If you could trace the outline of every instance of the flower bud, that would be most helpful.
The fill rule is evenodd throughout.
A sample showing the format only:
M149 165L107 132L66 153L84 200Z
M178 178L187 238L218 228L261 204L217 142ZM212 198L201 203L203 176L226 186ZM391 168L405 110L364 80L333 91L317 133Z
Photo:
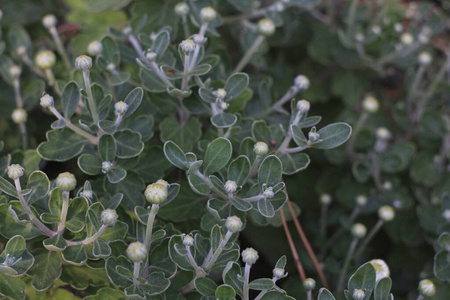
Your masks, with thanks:
M367 230L366 226L360 223L357 223L353 225L351 230L353 237L360 239L364 238L367 232Z
M376 35L380 35L381 33L381 27L377 25L373 25L371 29L374 34Z
M40 105L45 108L48 107L52 107L54 104L54 98L48 94L47 93L43 93L45 94L40 98Z
M392 188L392 183L389 181L387 181L383 183L383 189L387 190L391 190Z
M310 84L309 78L304 75L298 75L294 80L294 85L300 90L305 90L309 88Z
M391 206L385 205L381 207L380 207L378 211L378 215L381 220L385 222L389 222L393 220L395 216L395 212L393 208Z
M109 72L113 72L116 68L116 66L112 63L108 63L110 64L107 64L106 68Z
M376 281L378 281L383 278L391 276L390 275L390 271L388 266L384 260L379 259L375 259L368 262L371 263L374 268L376 272Z
M232 193L236 192L237 188L237 185L235 181L229 180L224 184L224 187L227 193Z
M356 33L355 36L355 40L360 43L362 43L365 39L365 38L364 34L360 33Z
M445 209L443 213L442 214L443 218L448 222L450 222L450 209Z
M379 104L378 100L374 97L370 95L369 95L365 97L363 101L363 110L369 113L373 113L377 112L379 108Z
M399 33L403 31L404 28L402 24L401 23L398 23L394 24L394 30Z
M274 268L273 271L273 277L278 279L284 277L285 273L285 270L281 268Z
M145 55L145 57L146 57L148 61L153 62L156 60L157 56L157 54L155 52L151 51L147 51Z
M164 186L168 191L170 184L168 182L162 179L160 179L156 181L156 183L161 185Z
M243 223L239 217L235 216L231 216L226 219L225 226L227 229L229 231L233 233L241 231L243 228Z
M48 14L43 17L42 22L43 26L49 29L56 26L57 22L57 21L56 17L52 14Z
M414 42L414 38L412 34L408 33L403 33L400 38L402 44L406 46L409 46L413 44Z
M75 189L77 182L75 177L72 173L66 172L62 173L60 173L56 179L56 184L58 188L62 191L67 191L67 192L72 190Z
M216 97L220 99L224 99L226 97L227 93L225 89L221 88L220 88L213 92L213 93Z
M381 140L387 140L391 138L391 134L389 130L387 128L383 127L378 127L376 131L376 137Z
M420 294L421 295L425 297L431 297L435 295L436 288L433 282L427 279L423 279L425 280L421 280L419 283L418 289Z
M9 68L9 73L12 78L13 79L15 79L19 78L20 75L22 70L19 66L15 65L14 65Z
M432 61L432 57L429 53L424 51L419 54L418 60L419 64L424 65L429 65Z
M320 138L320 134L315 131L311 130L308 134L309 141L311 142L315 142L319 140Z
M195 51L196 45L193 40L189 39L185 40L180 43L181 50L187 55Z
M209 22L213 20L217 17L217 13L216 10L211 7L205 7L201 9L200 13L200 17L203 22Z
M145 245L140 242L134 242L130 244L129 244L127 248L126 253L129 259L133 262L139 262L143 260L147 257L147 249Z
M153 184L148 185L144 193L147 200L148 201L153 204L160 204L166 200L168 196L168 192L165 186L162 185L157 183L153 183Z
M18 124L25 123L27 120L27 112L23 109L19 108L14 110L13 109L12 115L13 116L11 116L14 123Z
M254 146L254 152L257 156L258 155L262 156L267 154L269 150L269 148L267 144L263 142L257 142Z
M303 282L303 287L304 285L305 290L310 291L314 289L316 285L316 283L314 279L310 278L306 278Z
M103 161L102 164L102 173L105 174L112 170L114 166L115 165L111 162L107 161Z
M130 26L126 26L128 27L125 27L122 31L123 34L127 36L131 34L132 32L132 28Z
M87 199L88 200L92 199L93 195L93 194L92 190L84 190L80 193L80 197L81 196Z
M224 102L222 101L219 106L221 110L226 111L224 110L228 109L229 105L227 102Z
M261 19L258 23L258 31L261 35L266 36L270 36L274 34L275 30L275 25L273 21L269 19L265 18L263 19Z
M18 46L15 50L17 55L19 56L23 56L25 55L27 50L25 46Z
M36 55L35 60L36 65L40 68L45 70L50 69L54 66L56 61L56 57L55 55L52 51L46 50L45 51L41 51Z
M366 205L368 200L367 201L367 197L363 195L358 195L356 198L356 203L357 205L362 207Z
M264 190L263 195L263 197L267 199L270 199L274 197L273 187L268 187Z
M422 44L427 44L429 41L430 37L425 33L419 33L418 37L418 41Z
M80 55L82 56L78 56L75 60L75 66L78 70L82 71L89 70L92 66L92 58L86 55Z
M186 246L190 247L194 245L194 239L191 235L187 235L185 236L184 236L183 240L183 244Z
M323 194L320 196L320 200L321 204L326 205L327 205L331 204L332 198L329 194Z
M258 260L259 256L257 251L252 248L246 248L246 249L242 251L242 261L247 264L252 265Z
M300 113L305 113L309 111L310 109L310 102L306 100L302 100L297 102L297 109L298 109Z
M186 3L182 2L180 2L176 4L174 10L177 15L181 17L185 17L189 12L189 7Z
M193 37L194 43L198 45L204 45L206 43L207 39L207 38L202 35L198 34L195 34Z
M102 211L101 216L101 220L102 224L109 226L111 226L111 227L115 225L118 219L118 215L116 211L112 209L106 209Z
M365 292L361 289L355 289L352 296L354 300L363 300L365 296Z
M88 54L92 56L96 56L100 55L103 51L103 46L101 42L97 41L92 41L88 46L87 50Z
M120 101L116 103L115 102L114 108L116 113L121 115L125 114L128 108L128 106L125 102L121 101Z
M24 175L24 169L21 165L17 164L13 164L9 166L7 170L8 177L14 180L18 179L19 178Z

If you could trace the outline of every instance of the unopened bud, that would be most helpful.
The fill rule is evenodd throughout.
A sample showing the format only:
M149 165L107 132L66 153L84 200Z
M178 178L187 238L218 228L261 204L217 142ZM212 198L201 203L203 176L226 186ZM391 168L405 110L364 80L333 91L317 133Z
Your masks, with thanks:
M201 9L200 13L200 17L203 22L209 22L213 20L217 17L217 13L216 10L211 7L205 7Z
M267 199L270 199L274 197L274 194L273 187L268 187L264 190L263 195L263 197Z
M100 55L103 51L103 46L101 42L97 41L92 41L88 46L87 50L88 54L92 56L96 56Z
M153 183L153 184L148 185L144 193L147 200L148 201L153 204L160 204L166 200L168 196L168 192L166 187L162 185L157 183Z
M233 233L241 231L243 228L243 223L239 217L235 216L231 216L226 219L225 226L227 229L229 231Z
M310 102L306 100L302 100L297 102L297 109L298 109L300 113L305 113L309 111L310 109Z
M14 65L9 68L9 73L12 79L17 79L20 75L22 70L19 66L15 65Z
M310 142L315 142L319 140L320 138L320 134L316 132L315 128L314 126L308 134L308 137Z
M185 40L180 43L181 50L187 55L195 51L196 45L193 40L189 39Z
M376 272L376 281L378 281L383 278L391 276L390 275L390 271L388 266L384 260L378 259L374 259L368 262L374 267L374 268Z
M213 93L216 97L220 99L224 99L226 97L227 93L225 89L221 88L220 88L213 92Z
M78 57L77 57L75 61L75 66L78 70L82 71L89 70L92 66L92 58L86 55L82 55Z
M412 34L408 33L403 33L400 38L401 42L403 45L408 46L412 45L414 42L414 36Z
M182 2L180 2L176 4L174 10L177 15L181 17L185 17L189 12L189 7L186 3Z
M17 164L13 164L9 166L7 170L8 177L14 180L18 179L19 178L24 175L24 169L21 165Z
M378 211L378 215L381 220L385 222L389 222L393 220L395 217L395 213L394 209L391 206L385 205L381 207L380 207Z
M145 245L140 242L134 242L130 244L129 244L126 251L128 258L133 262L139 262L143 260L147 257L147 249Z
M329 194L323 194L320 196L320 200L321 204L326 205L327 205L331 204L332 198Z
M360 239L366 236L367 230L366 226L360 223L357 223L353 225L351 230L353 237Z
M310 278L306 278L303 282L303 287L304 285L305 290L310 291L314 289L316 285L316 283L314 279Z
M194 239L191 235L187 235L185 236L184 236L183 240L183 244L186 246L190 247L194 245Z
M353 292L352 296L354 300L363 300L365 296L365 292L361 289L355 289Z
M120 101L116 103L115 102L114 108L116 113L121 115L125 114L128 108L128 106L125 102L121 101Z
M237 188L237 185L235 181L229 180L225 182L224 187L227 193L232 193L236 192Z
M309 88L310 84L310 80L304 75L298 75L294 80L294 85L300 90L305 90Z
M284 277L285 274L285 270L281 268L277 268L273 269L273 277L278 279Z
M170 185L168 182L162 179L160 179L156 181L156 184L159 184L163 186L168 190Z
M363 195L358 195L356 198L356 204L359 206L364 207L367 203L367 197Z
M112 170L114 166L115 165L111 162L107 161L103 161L102 164L102 173L105 174Z
M77 182L75 177L72 173L66 172L59 174L57 178L56 179L56 184L58 188L62 191L70 191L74 189L75 189Z
M54 104L54 98L48 94L46 92L40 99L40 105L45 108L50 107L52 107Z
M43 26L49 29L56 26L57 22L57 21L56 17L52 14L48 14L43 17L42 22Z
M116 211L112 209L107 209L101 212L101 220L102 224L109 226L111 226L111 227L115 225L118 219L118 215Z
M145 55L145 57L146 57L148 61L153 62L156 60L157 56L157 54L155 52L151 51L147 51Z
M418 60L419 64L424 65L429 65L432 61L432 56L427 52L421 52L419 55Z
M14 123L18 124L25 123L27 120L27 112L23 109L19 108L14 110L13 111L11 117Z
M259 257L258 253L255 249L251 248L246 248L246 249L242 251L242 255L241 256L244 263L251 265L255 264Z
M45 70L48 69L52 68L55 64L56 60L56 56L55 55L52 51L46 50L45 51L41 51L36 55L35 62L38 67Z
M427 279L426 279L419 281L419 285L418 289L420 294L425 297L431 297L435 295L436 290L435 286L433 282Z
M384 127L379 127L378 129L377 127L376 134L377 138L382 140L386 140L390 139L392 135L388 129Z
M269 150L269 148L267 144L263 142L257 142L254 146L254 152L257 156L258 155L262 156L267 154Z
M274 34L275 30L275 25L273 21L269 19L265 18L266 19L261 19L258 23L258 31L261 35L266 36L270 36Z
M195 44L200 45L204 45L206 43L207 39L207 38L202 35L198 34L195 34L193 37L193 39L195 43Z
M365 97L363 101L363 110L369 113L373 113L377 112L379 108L379 104L378 100L374 97L370 95L369 95Z

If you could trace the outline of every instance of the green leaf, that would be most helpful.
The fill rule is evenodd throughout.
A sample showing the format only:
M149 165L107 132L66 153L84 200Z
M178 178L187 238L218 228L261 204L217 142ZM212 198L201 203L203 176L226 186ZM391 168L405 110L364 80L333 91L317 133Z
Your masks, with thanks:
M450 262L448 258L449 256L449 252L444 250L442 250L435 255L434 260L434 264L433 268L434 274L438 279L445 281L450 282Z
M349 138L351 134L352 130L351 126L345 123L334 123L324 127L317 132L321 141L317 143L312 144L311 147L319 149L331 149L339 146L346 142Z
M80 232L84 228L85 224L85 220L86 214L88 207L88 201L83 197L79 197L69 200L69 208L67 213L66 222L66 228L70 231L74 233Z
M72 81L67 84L66 84L62 93L62 97L61 98L62 104L63 114L67 120L71 120L70 119L76 110L80 100L80 90L77 83L74 81Z
M241 94L247 87L249 83L249 78L247 74L243 73L236 73L227 79L224 88L227 93L225 100L226 101L227 101Z
M348 282L348 290L353 291L356 289L360 289L365 291L365 299L369 299L375 286L376 282L376 274L375 269L370 262L368 262L357 269L357 270L350 278Z
M258 210L261 214L262 215L267 218L271 218L274 217L275 213L275 211L274 207L270 201L270 200L264 198L260 200L257 203Z
M17 52L18 47L25 47L26 53L30 56L31 54L32 42L28 33L22 26L18 25L12 25L10 26L9 27L8 34L8 38L9 46L12 52L16 51Z
M296 125L291 125L290 129L291 129L292 136L294 141L299 147L303 147L307 146L308 139L305 136L301 128L302 127L300 127Z
M39 229L36 228L32 222L17 223L13 216L11 214L9 209L11 205L17 213L17 211L23 212L23 209L21 205L18 201L12 201L7 204L0 204L0 220L2 220L0 223L0 234L4 237L9 239L16 235L20 235L27 239L31 239L42 234Z
M392 284L392 280L388 277L387 277L380 279L377 283L374 292L374 300L381 300L390 299L390 292Z
M41 291L45 290L52 286L55 280L59 278L61 274L61 260L57 252L48 251L44 249L38 249L33 253L35 258L35 262L33 266L28 273L32 276L34 276L33 281L33 286L36 290Z
M287 295L286 296L286 292L272 291L271 291L267 293L260 299L263 300L295 300L294 298Z
M185 152L192 151L195 143L200 139L202 134L201 129L201 124L198 118L191 118L187 123L183 125L173 118L170 117L163 120L160 125L161 133L161 140L165 142L166 141L171 140L175 143Z
M213 67L209 64L200 64L202 65L197 65L194 69L189 72L189 75L192 76L199 76L207 74L211 69Z
M80 169L85 173L89 175L97 175L102 173L102 160L96 156L89 154L82 154L82 155L78 157L78 161L77 162Z
M268 290L272 289L275 285L275 284L272 279L266 278L261 278L251 281L249 284L249 288L255 290L260 290L260 291L264 290Z
M116 142L113 136L106 134L105 134L100 137L98 146L99 154L102 160L102 161L106 161L111 162L115 160L117 148Z
M284 255L278 259L278 260L275 265L275 268L285 269L286 265L287 259L285 255Z
M183 170L187 170L189 168L189 164L188 162L185 154L178 145L171 141L167 141L164 145L164 153L168 161L174 165L175 166Z
M223 284L219 286L215 292L215 296L217 300L228 300L235 299L236 295L236 292L231 285Z
M206 151L204 159L203 169L205 175L209 175L218 171L222 169L227 164L231 157L232 153L232 147L231 143L228 139L224 138L218 138L211 142Z
M15 198L18 198L16 188L8 181L2 177L0 177L0 190L6 194L7 194Z
M112 184L105 180L104 185L106 190L112 194L121 193L125 196L121 204L133 211L135 206L144 206L145 200L143 193L145 186L144 181L135 173L129 170L125 179L115 184Z
M131 262L124 256L120 256L116 258L114 257L109 257L106 262L106 271L109 278L112 283L117 286L122 287L127 287L131 285L133 281L132 278L128 276L117 271L117 266L121 266L128 270L132 270L133 266Z
M114 289L107 287L103 288L102 288L97 291L96 295L91 295L84 298L86 300L106 300L111 299L124 300L126 299L125 295L122 291Z
M310 162L310 159L308 155L304 153L285 153L287 154L283 154L279 157L282 163L283 167L283 174L290 175L294 174L298 172L307 168Z
M49 251L55 251L59 252L65 250L65 249L67 246L67 244L64 238L60 235L56 235L52 237L44 240L43 243L44 247Z
M137 156L142 152L144 148L144 144L141 140L141 134L137 133L130 130L123 130L115 133L114 136L116 140L117 146L117 157L122 158L129 158Z
M277 184L281 180L282 172L282 164L280 159L274 155L269 155L264 159L259 168L258 175L258 183L261 185L265 184L268 187L272 187Z
M237 116L233 114L227 113L221 113L211 117L211 123L217 128L228 128L233 126L237 121Z
M168 31L160 31L153 42L151 50L157 54L158 59L162 57L170 43L170 35Z
M50 187L50 182L46 174L41 171L34 171L29 177L27 183L27 189L32 191L30 191L25 197L26 201L30 204L42 199L43 198L48 194Z
M0 274L4 274L15 277L22 275L30 269L34 262L34 257L27 251L26 246L26 242L24 237L20 235L16 235L11 238L7 243L3 251L0 256ZM6 263L5 261L8 256L9 263ZM1 287L0 290L1 293Z
M38 146L37 150L40 156L46 160L55 161L65 161L70 159L76 156L81 153L87 141L86 139L74 133L68 128L64 128L62 129L52 130L48 131L46 135L48 141L42 143Z
M73 265L80 266L84 264L87 260L87 254L84 245L75 245L71 246L68 246L62 253L62 257L64 261L68 263Z
M149 274L147 278L147 282L141 285L141 287L146 294L150 296L157 295L162 293L168 289L170 285L170 281L169 280L165 278L165 276L164 272L153 272Z
M241 267L237 263L233 262L229 262L231 263L228 263L224 270L222 274L222 279L224 283L231 286L237 293L237 294L242 295L243 287L243 282L240 280L242 275L241 271Z
M210 191L210 187L206 181L198 175L195 173L187 175L188 181L190 186L194 192L203 195L209 195Z
M124 101L128 106L128 108L125 114L124 113L124 118L129 116L133 113L134 113L141 103L143 98L143 89L140 87L136 87L138 88L133 89L126 97Z
M106 173L107 177L110 183L114 184L119 182L125 178L126 178L127 173L125 169L121 168L114 168Z
M251 166L250 160L245 155L241 155L235 159L231 162L228 168L228 180L231 180L236 182L238 186L242 186L247 180L250 174L250 170Z
M103 239L99 238L95 240L94 239L93 248L93 255L98 258L105 258L111 255L111 249L109 246Z
M266 124L265 121L254 121L252 125L252 135L254 139L258 142L264 142L270 145L270 141L272 140L272 136L269 128Z
M106 36L101 40L102 46L103 44L103 49L101 57L103 59L108 63L112 63L116 66L119 64L120 60L120 52L116 42L114 39L108 36Z
M336 300L336 299L332 294L332 293L325 288L321 288L319 291L318 298L318 300Z
M213 297L215 294L217 288L217 284L212 280L208 278L204 277L197 277L194 282L196 290L202 295L205 296Z
M27 286L22 279L13 277L6 275L5 275L0 272L0 294L8 297L12 299L16 299L20 300L25 299L26 295L25 289L26 291Z
M121 71L116 71L109 79L109 83L113 86L117 86L121 85L125 83L130 79L131 75L129 72L124 71L120 72Z

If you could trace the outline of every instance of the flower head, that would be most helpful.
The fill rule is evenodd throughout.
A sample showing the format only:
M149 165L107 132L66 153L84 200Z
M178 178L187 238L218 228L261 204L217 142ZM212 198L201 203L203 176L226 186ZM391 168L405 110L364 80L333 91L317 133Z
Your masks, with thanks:
M183 239L183 244L186 246L190 247L194 245L194 238L190 235L185 235Z
M326 205L332 204L331 203L332 199L331 195L327 194L324 194L320 195L320 200L321 204Z
M375 268L376 274L376 281L378 281L383 278L391 276L390 275L390 271L388 266L384 260L378 259L374 259L368 262Z
M275 25L273 21L267 18L263 18L265 19L261 19L258 23L258 31L261 35L266 36L270 36L274 34L275 30Z
M365 296L365 292L361 289L355 289L353 292L352 296L354 300L363 300Z
M427 279L423 279L425 280L421 280L419 283L418 289L420 294L425 297L431 297L435 295L436 290L435 286L433 282Z
M24 109L20 108L16 109L14 109L12 113L11 117L14 123L18 124L25 123L27 120L27 113Z
M236 182L231 180L227 180L224 185L224 187L227 192L228 193L232 193L236 192L238 186L237 186Z
M66 172L62 173L60 173L56 179L56 184L58 188L62 191L70 191L74 189L75 189L77 182L75 177L72 173Z
M257 261L259 257L258 253L255 249L251 248L246 248L246 249L242 251L242 261L247 264L252 265Z
M303 287L304 285L305 290L310 291L314 289L316 285L316 283L314 279L310 278L306 278L303 282Z
M9 166L7 170L8 177L14 180L18 179L19 178L24 175L24 169L21 165L17 164L13 164Z
M424 51L425 52L421 52L418 57L418 62L422 65L429 65L432 61L432 57L429 53Z
M167 198L168 196L168 192L166 187L162 185L157 183L153 183L153 184L148 185L144 193L147 200L148 201L153 204L160 204L164 202Z
M96 56L100 55L103 51L103 46L101 42L97 41L91 41L93 42L89 43L87 50L88 54L92 56Z
M209 22L213 20L217 17L217 13L216 10L211 7L205 7L201 9L200 13L200 17L203 22Z
M374 97L370 95L369 95L365 97L363 101L363 110L369 113L373 113L377 112L379 108L379 104L378 100Z
M413 44L414 42L414 36L410 33L403 33L400 38L402 44L406 46L409 46Z
M263 142L257 142L254 146L254 152L257 156L258 155L262 156L267 154L269 150L269 148L267 144Z
M189 6L184 2L180 2L176 4L174 10L177 15L181 17L185 17L189 12Z
M385 206L381 206L378 211L378 215L381 220L385 222L389 222L393 220L395 217L395 213L394 209L391 206L387 205L383 205Z
M225 226L226 227L228 231L233 232L233 233L241 231L243 228L243 223L239 217L235 216L231 216L226 219Z
M43 17L42 22L43 26L49 29L56 26L57 21L56 17L52 14L48 14Z
M294 80L294 85L300 90L305 90L309 88L310 84L310 80L304 75L298 75Z
M35 60L36 65L40 68L46 70L46 69L50 69L54 66L56 61L56 57L54 53L53 52L48 50L43 50L45 51L41 51L36 55Z
M146 246L140 242L134 242L130 244L129 244L127 248L126 253L129 259L133 262L139 262L143 260L147 257L147 251L148 253Z
M86 55L80 55L82 56L78 56L75 61L75 67L79 70L81 71L88 70L92 67L92 58Z
M115 103L114 108L116 113L121 115L125 114L128 108L128 104L122 101L118 101L120 102Z
M46 93L44 93L42 97L40 99L40 105L45 108L46 107L52 107L54 104L54 98L48 94Z
M116 223L118 219L118 215L116 211L112 209L106 209L102 211L101 216L101 220L102 224L109 226L114 226Z
M275 194L273 190L273 187L268 187L264 190L263 195L266 199L270 199L274 197Z
M367 229L365 225L360 223L357 223L353 225L351 230L353 237L357 238L358 239L364 238L367 232Z
M358 195L356 198L356 203L357 205L362 207L366 205L368 200L367 201L367 197L363 195Z

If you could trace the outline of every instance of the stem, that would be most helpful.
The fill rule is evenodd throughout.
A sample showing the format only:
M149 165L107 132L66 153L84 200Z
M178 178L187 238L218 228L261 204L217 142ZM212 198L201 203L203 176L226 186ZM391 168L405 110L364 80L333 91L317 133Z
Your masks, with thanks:
M140 271L140 267L141 261L137 262L134 262L133 277L136 281L137 278L139 278Z
M89 107L92 115L93 121L97 125L99 120L98 117L97 108L94 99L92 91L91 86L89 75L89 70L83 70L82 72L85 85L85 88L88 95L87 100L88 98Z
M187 87L189 79L190 65L190 54L186 54L185 57L184 66L184 70L182 80L181 90L184 91L188 88Z
M79 135L86 138L89 142L95 145L98 143L98 138L92 135L78 127L73 124L68 120L67 120L57 111L55 107L51 106L53 107L49 107L50 111L60 120L64 120L67 127Z
M321 208L320 225L320 236L324 238L326 237L326 225L327 221L326 216L327 218L327 213L328 205L324 204L323 204Z
M365 239L362 244L359 248L355 255L355 258L359 256L365 248L370 242L381 228L383 226L384 222L380 219L375 225L369 233Z
M30 207L23 196L20 181L20 179L15 179L14 181L17 192L18 197L23 209L24 209L24 212L28 214L29 219L33 222L35 226L39 228L42 232L43 233L49 237L53 237L56 233L47 227L35 216Z
M407 108L408 114L411 110L411 106L413 103L413 101L416 97L417 90L422 80L426 65L420 65L419 68L416 73L409 93L408 94L407 101L406 106L407 104Z
M185 39L188 39L190 35L189 30L189 29L186 16L183 16L182 19L183 27L184 31Z
M348 157L352 157L354 152L354 148L356 140L356 137L363 127L369 115L365 110L360 116L353 130L353 134L351 136L349 141L348 142L345 150Z
M190 64L190 68L193 68L197 62L198 56L200 51L200 47L202 46L196 45L196 47L194 51L193 58ZM204 36L205 33L208 25L207 21L206 23L202 23L201 28L200 26L199 34L200 36Z
M22 144L23 150L26 150L27 148L27 131L25 123L21 123L20 122L19 127L21 133L22 139Z
M101 236L108 227L108 226L103 224L95 234L88 238L83 239L85 240L79 241L67 241L67 245L87 245L92 243Z
M281 148L276 151L282 154L291 153L295 153L300 152L309 148L310 146L311 145L307 145L305 146L301 146L293 148L283 148L279 147Z
M425 299L423 295L419 295L417 298L417 300L424 300Z
M189 246L185 246L188 254L188 259L190 263L195 270L196 274L196 276L199 276L205 272L199 267L194 258L191 251Z
M34 66L32 61L28 55L29 54L25 53L21 56L20 56L23 62L36 74L40 77L45 78L45 74L38 68L35 66Z
M309 290L307 292L307 300L312 300L312 292L313 291Z
M62 202L61 217L60 219L61 221L58 226L57 233L58 234L62 234L65 228L66 224L67 212L68 212L69 204L69 192L65 191L63 191L62 194Z
M249 281L251 265L247 263L245 265L243 283L243 300L249 300Z
M398 51L395 51L386 55L385 56L380 58L377 62L378 65L381 66L394 60L398 57L401 56L406 56L413 52L421 46L422 45L418 42L416 42L416 43L406 48L404 48Z
M205 267L205 270L210 270L214 265L218 258L222 252L226 244L227 244L233 233L231 231L227 231L227 232L224 238L221 242L211 258L211 259L207 264Z
M45 75L48 81L48 83L61 98L62 94L62 93L59 88L56 81L53 73L51 69L45 69Z
M259 35L256 39L253 44L247 51L243 57L241 59L236 67L233 71L232 74L239 72L246 66L259 47L265 39L266 38L262 35Z
M343 268L340 275L337 287L336 293L337 293L343 290L344 280L345 276L346 276L351 259L358 243L358 239L357 238L353 238L346 256Z
M150 211L148 219L147 224L146 234L144 243L148 250L150 249L151 240L152 236L153 227L156 215L158 213L159 209L159 204L152 204L151 211Z
M272 105L272 106L266 114L267 114L274 110L282 112L286 112L285 110L281 110L281 107L287 102L293 98L299 91L299 89L294 85L289 88L289 89L277 102Z
M13 83L15 98L17 108L23 108L23 102L20 89L20 83L19 79L15 79L14 81L13 79Z
M72 67L71 66L67 53L64 47L57 31L56 26L55 28L54 26L50 28L49 31L54 41L58 52L61 56L62 57L67 70L70 71Z

